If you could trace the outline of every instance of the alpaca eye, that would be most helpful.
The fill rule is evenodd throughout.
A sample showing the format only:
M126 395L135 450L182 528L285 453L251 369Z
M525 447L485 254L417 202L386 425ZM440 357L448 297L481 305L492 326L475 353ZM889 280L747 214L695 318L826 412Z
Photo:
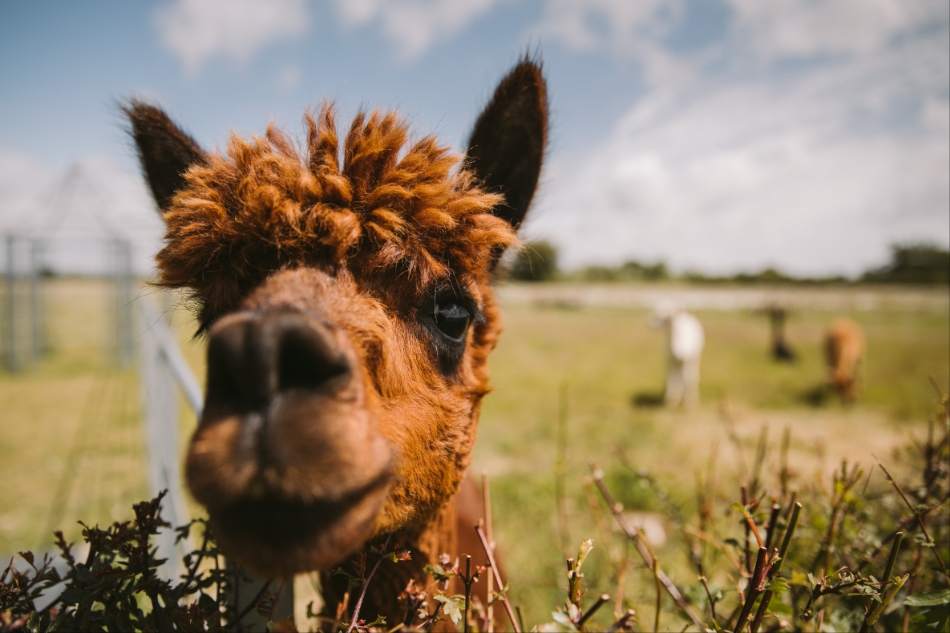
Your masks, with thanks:
M471 316L468 310L463 306L452 301L447 301L436 305L434 316L435 322L440 331L448 337L456 341L460 341L464 336L471 320Z

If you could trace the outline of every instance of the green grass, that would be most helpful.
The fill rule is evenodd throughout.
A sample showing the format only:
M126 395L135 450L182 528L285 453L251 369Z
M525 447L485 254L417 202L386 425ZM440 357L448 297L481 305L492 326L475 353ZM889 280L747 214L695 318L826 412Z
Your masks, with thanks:
M495 390L484 402L473 470L490 474L497 536L504 550L514 601L523 603L528 622L548 621L552 607L562 602L566 581L555 513L554 472L560 385L568 384L568 437L566 482L572 548L584 537L595 541L588 577L596 580L590 595L612 590L602 540L591 518L581 483L593 458L607 471L616 493L629 507L654 510L658 502L617 459L620 450L635 469L646 469L677 502L692 505L695 473L704 469L715 446L720 452L718 467L724 480L736 480L744 464L750 469L760 428L767 427L772 448L766 460L774 466L782 431L787 425L792 431L791 457L799 472L799 482L816 473L828 473L843 457L869 464L874 450L883 457L913 430L921 432L936 399L927 377L931 372L945 386L950 372L950 326L948 315L897 311L861 312L848 315L864 327L869 351L862 375L861 399L849 408L831 398L818 408L806 398L825 378L822 341L826 327L837 314L809 311L794 313L786 333L799 355L797 364L776 364L767 354L769 332L766 318L751 312L696 311L706 330L700 408L687 412L633 406L637 395L659 396L662 392L665 360L663 333L648 327L646 310L595 307L575 309L512 304L505 308L505 333L490 362ZM629 581L628 595L650 596L634 606L652 613L652 580L645 571ZM660 550L660 560L674 561L673 568L689 574L684 551ZM717 410L725 405L743 452L727 439L729 429Z
M634 468L649 471L676 502L691 505L696 471L705 471L711 452L719 450L717 473L730 487L752 462L756 438L766 426L772 448L765 461L774 466L783 427L792 430L791 454L798 473L796 486L837 466L842 457L869 464L871 451L883 457L922 427L935 399L926 377L932 373L945 389L950 377L950 317L946 310L924 311L891 306L849 314L865 329L869 349L858 404L847 408L832 398L816 408L807 397L824 379L821 337L836 313L802 309L792 314L786 335L800 357L795 365L776 364L768 357L768 321L749 311L696 311L706 330L700 407L688 412L635 406L636 396L658 396L663 389L664 333L648 327L646 310L631 308L592 307L571 309L512 302L504 307L505 332L490 362L495 390L484 402L472 473L487 472L491 477L496 532L510 580L512 600L523 605L528 622L548 621L552 607L563 602L564 568L556 521L554 463L561 384L568 388L566 493L571 547L589 536L596 545L586 569L592 595L612 589L603 539L590 515L582 484L592 458L605 469L615 493L630 507L654 510L662 504L618 458L621 453ZM36 367L19 375L0 374L0 553L49 546L51 529L66 529L68 539L78 536L77 519L102 524L127 516L131 503L147 497L142 430L138 418L138 379L134 369L115 369L110 350L109 285L98 282L59 279L48 286L52 354ZM178 339L197 374L203 378L203 343L190 340L193 324L183 309L174 311ZM652 580L639 568L631 572L627 592L638 611L652 613ZM658 552L665 568L689 576L685 553L670 543ZM183 417L182 443L195 425L193 415ZM737 490L723 488L723 494L738 498Z

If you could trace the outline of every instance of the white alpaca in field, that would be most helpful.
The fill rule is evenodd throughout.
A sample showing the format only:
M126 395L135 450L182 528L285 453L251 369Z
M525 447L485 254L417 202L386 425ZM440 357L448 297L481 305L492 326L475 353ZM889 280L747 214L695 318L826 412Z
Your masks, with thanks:
M664 327L668 334L668 365L666 387L664 399L667 406L674 407L683 405L690 406L698 402L699 394L700 363L704 342L704 332L700 321L693 315L681 310L670 304L659 304L650 316L650 322L653 327Z

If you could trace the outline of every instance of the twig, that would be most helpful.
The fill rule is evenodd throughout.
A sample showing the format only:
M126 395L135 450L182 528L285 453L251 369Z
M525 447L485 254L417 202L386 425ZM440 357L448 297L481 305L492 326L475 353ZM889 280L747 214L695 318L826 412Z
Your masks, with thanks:
M269 588L273 581L273 578L269 578L264 584L256 595L238 615L224 627L225 631L233 627L255 607L260 599Z
M741 570L743 566L742 562L732 549L713 535L691 526L684 526L684 531L693 535L712 546L721 554L726 557L729 561L737 570Z
M740 633L744 628L750 614L754 602L760 592L760 586L764 577L768 555L766 548L761 547L758 551L752 576L749 581L746 598L734 629L734 633Z
M346 633L351 633L357 625L359 613L370 582L385 556L384 552L387 550L393 535L391 532L385 542L380 552L379 557L369 574L363 582L360 593L351 618L351 621L347 629Z
M345 591L342 600L337 605L335 617L331 631L338 631L344 615L348 606L350 595L350 591Z
M593 473L593 479L598 488L621 527L627 536L634 544L639 554L647 566L652 568L654 559L638 530L628 524L622 513L622 506L617 503L603 481L603 473L592 460L590 466ZM667 591L681 609L697 627L704 629L705 625L686 602L681 593L663 571L658 569L656 575Z
M762 538L760 533L750 511L747 506L747 504L743 504L743 514L746 524L746 531L747 543L748 541L748 535L750 530L755 537L759 548L764 548L768 549L766 542ZM745 497L745 491L743 488L743 497Z
M505 586L501 578L493 557L492 550L485 536L481 525L476 525L475 530L487 555L493 574L501 592L500 594L506 611L515 633L521 633L521 630L517 622L512 608L504 591Z
M655 633L659 631L660 618L662 605L662 588L658 573L659 573L659 562L657 558L653 558L653 571L656 588L656 605L654 623L654 631Z
M472 581L471 570L471 556L466 554L466 563L465 574L463 582L465 587L464 602L463 629L463 633L468 633L469 629L469 613Z
M206 555L206 549L209 538L209 530L206 524L201 546L197 552L192 552L192 555L195 556L195 560L193 564L189 569L185 579L178 594L178 599L187 592L188 585L194 580L197 569L201 561Z
M738 455L738 460L740 481L747 480L748 471L745 460L741 442L736 432L734 422L728 410L725 400L720 400L719 407L719 412L720 418L727 427L728 437L732 443Z
M778 553L779 557L777 561L771 568L768 575L770 580L775 577L780 573L784 561L799 518L802 507L801 503L796 503L788 526ZM767 611L774 592L770 589L764 593L758 610L753 620L751 627L752 633L756 633Z
M623 602L624 586L629 560L628 550L624 541L626 555L622 558L613 541L608 523L602 512L595 494L593 483L589 478L584 481L584 490L590 511L594 519L608 554L611 563L614 567L614 579L616 583L615 610L615 618L619 619L623 615L620 611Z
M711 616L714 623L717 623L717 618L715 608L715 601L712 596L708 586L707 579L705 575L701 563L699 569L700 573L699 578L705 590L710 607Z
M272 602L271 608L269 612L268 621L273 621L274 614L279 604L286 581L286 579L282 579L281 583L276 593Z
M521 606L519 605L515 605L515 609L519 624L522 630L526 629L524 622Z
M493 537L493 528L491 510L491 503L489 481L488 474L482 473L482 484L483 506L486 532L490 547L494 550L495 544ZM493 584L494 578L493 574L488 574L486 581L486 589L487 603L485 607L486 619L486 633L493 633L494 622L493 621L493 604L491 604L491 597L493 590Z
M764 424L761 429L759 439L757 443L755 460L753 466L752 480L749 486L749 490L750 496L755 497L757 493L761 469L764 462L767 450L767 441L768 427Z
M789 426L784 426L781 450L781 465L779 474L782 497L783 501L787 497L788 489L788 484L790 477L790 472L788 466L788 455L790 447L791 432Z
M748 519L744 514L745 523L744 528L744 537L743 541L744 551L744 558L745 570L748 575L751 575L752 571L751 551L749 542L750 526ZM748 491L746 485L740 486L741 494L741 503L744 508L748 509L749 499ZM759 547L761 548L763 545L759 537Z
M597 601L580 617L576 623L576 627L581 630L582 630L585 623L589 618L593 616L596 611L600 609L604 604L610 600L610 595L605 593L600 595Z
M633 609L630 609L613 624L605 630L605 633L613 633L617 631L627 630L629 626L629 620L635 617L636 613Z
M878 459L877 464L884 472L910 510L914 513L918 524L922 532L929 543L934 542L928 533L920 514L915 509L899 485L882 463ZM930 547L934 554L947 580L950 581L950 575L945 564L942 559L937 547Z
M936 391L941 402L945 409L946 416L950 419L950 397L946 394L943 391L936 379L933 373L929 374L930 381Z
M568 404L568 388L565 381L561 386L559 396L559 406L557 442L555 465L555 490L558 526L558 533L562 552L567 555L570 541L569 536L565 494L566 458L567 438Z
M777 529L778 516L780 512L781 508L777 503L773 503L768 523L766 529L765 547L769 549L771 548Z
M881 584L881 593L883 594L884 590L890 582L890 578L902 541L903 533L899 532L892 546L891 551L885 569ZM870 598L866 610L866 614L860 629L860 633L868 633L870 627L877 619L875 615L879 617L880 613L874 609L874 598Z

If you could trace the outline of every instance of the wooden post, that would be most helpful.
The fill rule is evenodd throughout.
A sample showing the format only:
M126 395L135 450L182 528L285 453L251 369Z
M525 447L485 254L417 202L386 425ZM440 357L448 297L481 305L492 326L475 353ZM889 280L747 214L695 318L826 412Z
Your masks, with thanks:
M134 344L132 332L132 324L133 280L131 262L131 243L127 240L116 239L113 243L115 256L115 296L116 358L117 364L121 367L127 366L132 362L134 353Z
M15 250L16 237L9 233L6 237L6 253L7 257L6 274L6 329L5 333L6 345L6 363L10 373L15 373L19 369L16 346L16 289L15 266Z
M31 357L34 362L38 361L47 351L45 332L45 307L43 258L44 244L38 238L30 241L31 249L30 292L31 338Z

